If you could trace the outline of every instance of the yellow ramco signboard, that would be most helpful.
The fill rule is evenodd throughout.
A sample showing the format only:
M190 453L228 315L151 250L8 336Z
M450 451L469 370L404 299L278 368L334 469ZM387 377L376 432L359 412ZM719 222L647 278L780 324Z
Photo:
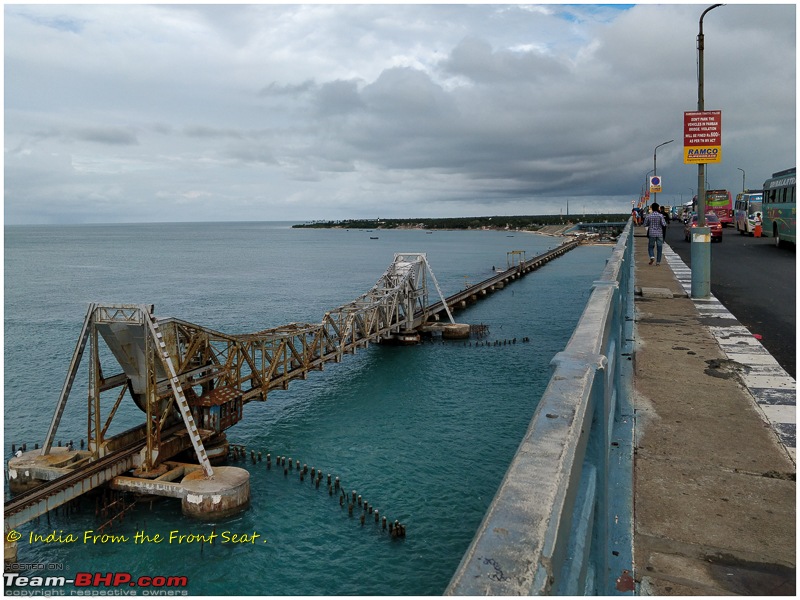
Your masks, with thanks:
M716 111L696 111L684 112L684 164L709 163L721 163L721 111Z

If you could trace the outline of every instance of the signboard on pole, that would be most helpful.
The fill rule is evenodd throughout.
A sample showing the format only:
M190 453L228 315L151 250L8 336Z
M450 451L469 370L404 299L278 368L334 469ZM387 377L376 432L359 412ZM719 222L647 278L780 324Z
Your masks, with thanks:
M684 164L710 163L721 163L721 111L716 111L694 111L684 112Z
M650 176L650 193L661 193L662 191L661 176Z

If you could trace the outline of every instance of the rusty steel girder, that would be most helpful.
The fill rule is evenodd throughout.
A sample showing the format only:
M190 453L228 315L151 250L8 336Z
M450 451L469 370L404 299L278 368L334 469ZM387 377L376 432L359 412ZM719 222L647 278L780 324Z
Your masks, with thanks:
M155 319L152 305L126 304L90 305L44 445L43 455L49 453L85 348L89 344L89 390L87 408L87 430L90 450L95 461L106 455L111 441L106 437L111 423L126 393L145 414L144 441L139 469L144 473L153 471L176 451L174 436L166 448L164 435L182 421L200 463L210 478L211 470L202 441L214 432L198 429L194 414L224 399L244 403L253 400L266 400L269 391L286 388L293 379L306 379L310 370L322 370L326 362L340 362L345 355L401 332L412 331L431 315L427 283L430 276L452 321L447 305L423 253L396 254L392 263L369 291L351 302L325 313L320 324L293 323L248 334L228 334L175 318ZM108 355L109 351L118 364L104 367L100 357ZM215 417L200 422L230 425L237 419L219 420ZM103 393L116 389L114 402L102 401ZM223 388L229 390L224 394L214 394L210 393Z

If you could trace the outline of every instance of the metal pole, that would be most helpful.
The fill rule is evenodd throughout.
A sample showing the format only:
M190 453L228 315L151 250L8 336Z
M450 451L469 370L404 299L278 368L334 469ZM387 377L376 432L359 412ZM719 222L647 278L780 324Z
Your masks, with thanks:
M738 170L742 171L743 175L742 192L743 194L746 190L745 183L745 170L741 168L737 168Z
M656 152L658 148L664 145L674 142L674 140L670 140L668 141L660 144L655 147L654 151L654 155L653 159L654 163L654 167L653 172L654 176L657 176L656 161ZM655 202L657 197L657 193L655 191L653 194L653 202Z
M710 230L706 227L705 216L705 163L698 163L697 205L698 213L697 226L692 234L691 260L692 268L692 298L704 298L710 296ZM715 4L704 10L699 21L699 33L697 38L698 60L698 112L704 111L704 46L703 19L708 12L723 4Z
M645 175L645 183L644 192L642 195L642 201L644 201L645 195L645 193L649 194L650 188L649 181L649 177L650 173L653 173L653 170L649 170Z

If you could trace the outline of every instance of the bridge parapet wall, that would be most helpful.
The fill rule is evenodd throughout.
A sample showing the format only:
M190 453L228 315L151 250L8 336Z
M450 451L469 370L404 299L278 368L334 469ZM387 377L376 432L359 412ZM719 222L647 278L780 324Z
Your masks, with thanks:
M632 375L633 311L633 227L629 220L599 280L594 282L589 301L567 346L551 363L553 374L526 433L481 524L446 591L446 595L604 595L632 593L632 452L633 418L630 389Z

